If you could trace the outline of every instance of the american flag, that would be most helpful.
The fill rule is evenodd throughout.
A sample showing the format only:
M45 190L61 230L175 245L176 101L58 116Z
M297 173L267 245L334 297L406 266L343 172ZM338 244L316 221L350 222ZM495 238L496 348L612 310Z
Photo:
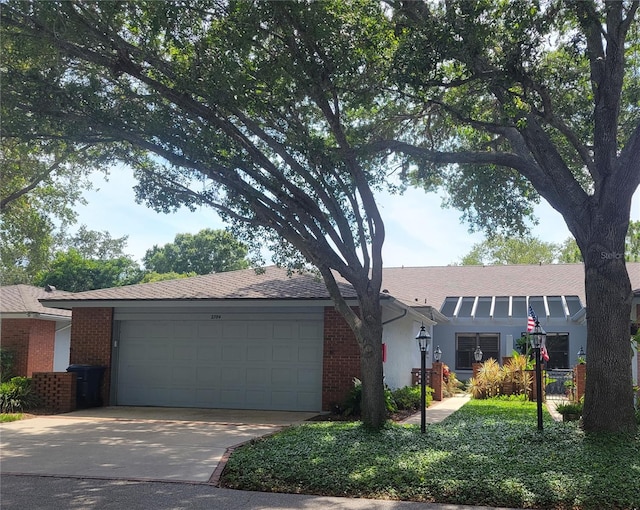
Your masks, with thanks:
M533 306L529 306L528 316L527 327L527 332L531 332L535 329L535 325L538 319L532 307Z

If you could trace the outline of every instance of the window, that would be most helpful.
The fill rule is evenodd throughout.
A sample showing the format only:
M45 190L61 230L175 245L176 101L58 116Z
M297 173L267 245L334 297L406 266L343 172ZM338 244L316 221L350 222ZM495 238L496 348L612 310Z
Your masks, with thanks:
M569 348L569 337L568 333L547 333L546 338L546 344L547 352L549 356L549 360L546 364L547 369L564 369L569 368L569 358L568 354Z
M500 357L499 347L500 343L500 336L496 333L458 333L456 336L456 370L471 370L473 362L475 362L473 354L478 345L483 353L483 361L493 358L499 361Z

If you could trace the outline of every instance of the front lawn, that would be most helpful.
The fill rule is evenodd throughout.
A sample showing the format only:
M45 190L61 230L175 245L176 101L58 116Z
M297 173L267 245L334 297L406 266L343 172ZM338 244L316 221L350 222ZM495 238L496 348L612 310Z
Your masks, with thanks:
M25 416L21 413L0 413L0 423L10 422L15 421L22 420Z
M426 434L420 434L419 426L390 424L380 432L368 432L357 422L318 422L292 427L276 435L255 441L234 451L223 474L222 486L238 489L478 505L533 508L598 509L606 508L625 509L640 508L640 434L632 440L615 437L586 437L574 422L557 424L545 413L544 432L536 432L536 403L490 400L473 400L441 423L428 425Z

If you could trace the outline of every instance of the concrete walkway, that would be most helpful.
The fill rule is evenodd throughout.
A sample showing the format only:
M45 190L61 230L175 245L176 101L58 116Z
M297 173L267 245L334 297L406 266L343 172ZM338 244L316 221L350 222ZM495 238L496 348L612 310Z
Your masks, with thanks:
M432 401L431 405L426 410L426 423L436 423L440 422L459 409L470 400L470 395L466 394L456 394L455 396L447 398L441 401ZM406 424L421 424L421 413L419 412L400 422Z

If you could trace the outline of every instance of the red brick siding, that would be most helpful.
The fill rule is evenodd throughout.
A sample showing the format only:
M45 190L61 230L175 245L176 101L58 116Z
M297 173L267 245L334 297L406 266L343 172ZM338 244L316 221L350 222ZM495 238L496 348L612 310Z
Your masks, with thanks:
M74 308L71 330L70 349L70 364L81 364L105 367L102 382L101 394L104 405L109 405L110 375L111 368L113 308Z
M66 372L35 372L33 376L34 391L39 397L41 401L41 407L52 413L63 413L70 412L76 409L76 373Z
M27 376L29 338L31 326L31 319L3 319L1 326L2 330L0 344L2 348L12 351L14 355L14 359L12 373L15 376Z
M27 369L28 376L30 376L35 372L53 371L53 364L55 344L55 327L56 325L54 321L32 320L29 344L29 355Z
M360 377L361 372L360 365L360 353L356 338L353 332L339 312L330 307L325 307L324 314L324 339L323 362L322 405L322 411L331 411L334 406L343 403L348 393L353 386L353 377Z
M31 377L32 373L38 371L53 371L53 363L55 340L55 322L36 319L2 319L2 330L0 343L3 348L13 351L15 355L13 369L13 375Z

